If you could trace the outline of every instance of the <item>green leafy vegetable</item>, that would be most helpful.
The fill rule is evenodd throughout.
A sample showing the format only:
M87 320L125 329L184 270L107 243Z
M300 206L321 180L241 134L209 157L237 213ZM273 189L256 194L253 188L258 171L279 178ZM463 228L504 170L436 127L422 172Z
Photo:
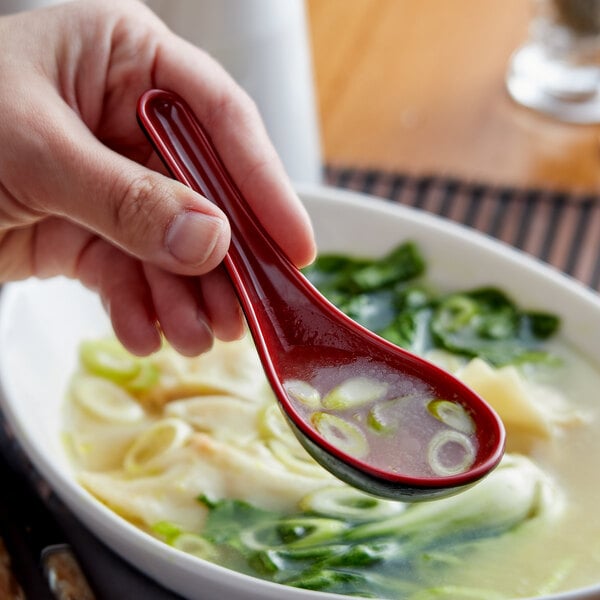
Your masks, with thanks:
M481 483L460 495L430 503L398 504L368 496L356 491L334 486L309 495L301 504L302 512L291 515L260 509L242 501L228 499L213 501L203 495L198 499L209 511L201 536L193 532L183 532L175 524L159 523L154 530L169 543L184 550L189 543L193 551L209 559L218 554L220 563L227 557L243 572L295 587L366 597L405 599L447 597L451 590L463 589L446 585L444 577L445 570L469 558L479 543L509 531L516 533L526 526L542 526L551 515L556 498L543 473L525 457L507 457L499 467ZM464 588L464 597L478 597L475 590ZM480 597L495 598L492 593Z
M501 290L489 287L447 294L436 293L424 285L421 279L425 272L425 261L416 245L410 241L400 245L381 259L354 258L337 255L323 255L304 271L307 277L335 304L353 319L394 343L419 354L438 348L466 357L480 357L495 366L528 363L554 363L555 359L542 347L542 343L558 331L561 322L557 316L549 313L522 310Z
M379 289L388 285L414 278L422 274L425 270L425 262L416 245L412 243L406 243L397 247L381 259L369 263L354 270L349 276L356 289L361 292Z
M197 499L210 510L210 516L205 525L203 531L204 536L215 543L230 543L239 536L239 523L251 524L255 527L273 520L273 512L261 509L243 501L233 500L218 501L214 502L203 494Z
M524 361L541 360L546 359L546 353L538 349L540 342L556 332L559 325L559 319L554 315L521 311L502 291L491 288L485 288L467 292L455 293L442 298L437 304L432 315L431 328L434 338L439 346L449 351L468 356L483 358L495 366Z

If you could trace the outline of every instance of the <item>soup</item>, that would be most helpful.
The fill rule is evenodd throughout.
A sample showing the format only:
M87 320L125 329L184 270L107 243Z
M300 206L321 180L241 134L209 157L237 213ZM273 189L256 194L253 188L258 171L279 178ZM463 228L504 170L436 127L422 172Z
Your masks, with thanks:
M429 386L419 379L404 375L400 376L389 368L367 364L359 365L353 364L322 368L311 382L296 380L285 382L284 387L289 396L295 401L300 413L326 441L342 451L376 468L393 473L418 477L434 477L455 475L466 471L475 463L478 447L475 422L467 410L458 402L437 397Z
M410 505L372 498L343 484L319 467L295 440L274 401L250 339L216 345L209 353L186 360L167 347L146 360L130 356L113 340L91 340L82 344L80 370L74 377L65 408L65 439L82 484L105 504L142 529L182 551L252 575L291 586L359 596L414 600L472 598L497 599L533 596L593 584L600 569L600 525L594 481L600 449L597 433L600 416L595 396L600 385L600 373L556 336L557 318L518 309L496 290L434 295L414 272L406 279L393 279L367 291L343 291L327 282L324 288L345 309L453 372L495 406L507 426L507 454L498 468L474 487L451 498ZM294 381L295 393L322 400L351 377L344 377L334 386L311 385L319 394ZM393 427L394 419L385 413L370 416L373 429ZM446 404L427 405L429 416L453 414ZM347 259L377 272L380 261ZM365 402L359 412L366 423L374 406ZM459 413L453 431L469 424ZM337 256L338 271L352 272ZM412 299L400 307L397 295Z

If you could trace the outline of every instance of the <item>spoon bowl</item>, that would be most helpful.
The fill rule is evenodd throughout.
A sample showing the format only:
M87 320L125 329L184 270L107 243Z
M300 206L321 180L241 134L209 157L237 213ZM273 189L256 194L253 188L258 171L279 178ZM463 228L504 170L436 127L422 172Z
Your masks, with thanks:
M405 501L425 500L452 494L472 485L496 466L503 455L505 434L500 419L484 400L447 372L381 338L355 322L326 300L289 260L260 224L222 163L209 137L185 102L175 94L162 90L148 90L138 101L138 121L166 166L175 178L206 197L222 209L230 221L232 238L224 264L237 292L259 355L272 388L297 437L310 454L327 469L342 480L373 495ZM419 439L420 425L409 434L401 430L387 431L387 421L374 428L368 426L369 416L392 405L429 407L440 400L461 410L461 418L470 427L469 436L453 429L441 446L468 458L459 468L448 467L435 457L439 468L433 472L401 462L409 447L402 443L410 439L418 459L429 452ZM382 447L379 453L373 450L373 443ZM423 418L438 423L430 414Z

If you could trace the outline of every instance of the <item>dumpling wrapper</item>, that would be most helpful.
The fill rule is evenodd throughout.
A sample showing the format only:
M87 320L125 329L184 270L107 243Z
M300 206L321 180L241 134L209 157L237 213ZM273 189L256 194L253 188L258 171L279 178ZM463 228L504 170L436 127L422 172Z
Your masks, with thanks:
M200 530L207 510L195 499L203 494L213 499L234 498L248 502L267 509L287 512L296 510L299 500L307 494L323 487L343 484L323 470L318 477L310 477L291 472L271 454L262 443L240 448L215 439L206 434L196 433L192 437L187 447L174 452L169 461L159 473L131 478L122 471L99 473L84 471L79 474L79 481L94 495L124 517L150 527L163 520L176 522L188 531Z
M516 430L547 438L553 437L557 427L579 423L581 419L576 410L569 406L565 399L553 390L527 383L514 366L494 368L482 359L474 358L456 374L462 381L486 400L496 411L502 420L508 432Z

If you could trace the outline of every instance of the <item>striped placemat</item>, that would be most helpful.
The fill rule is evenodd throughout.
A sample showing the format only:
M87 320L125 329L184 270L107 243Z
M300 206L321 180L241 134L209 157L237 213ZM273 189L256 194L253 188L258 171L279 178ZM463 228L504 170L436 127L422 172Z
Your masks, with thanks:
M471 227L514 246L552 265L596 290L600 290L600 196L575 194L566 192L493 186L444 177L426 176L421 177L364 169L327 166L324 171L327 184L378 196L388 200L424 210Z

